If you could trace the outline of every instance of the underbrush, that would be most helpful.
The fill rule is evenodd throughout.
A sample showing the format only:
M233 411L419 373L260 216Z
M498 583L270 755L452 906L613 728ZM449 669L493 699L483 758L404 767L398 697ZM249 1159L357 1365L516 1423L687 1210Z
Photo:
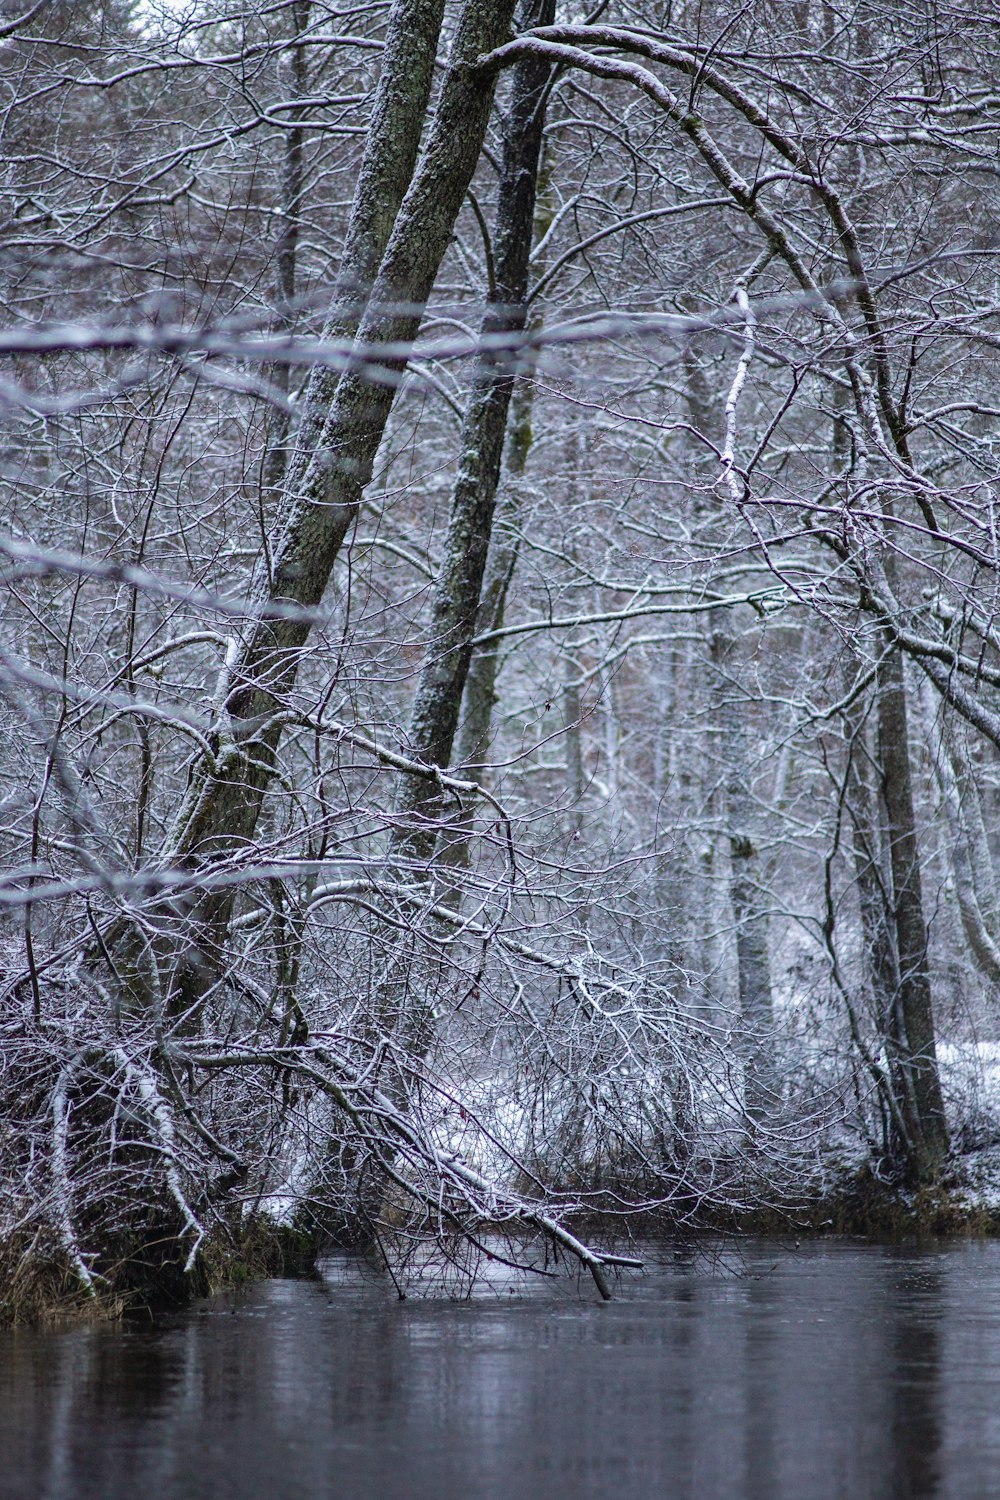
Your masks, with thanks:
M685 1070L628 1069L625 1052L607 1061L592 1048L582 1063L568 1045L559 1065L530 1074L528 1044L510 1058L500 1050L488 1076L471 1045L395 1074L356 1037L307 1039L286 1047L177 1035L167 1046L152 1025L100 1032L90 1017L67 1013L59 1026L12 1021L5 1034L5 1070L0 1090L0 1323L36 1323L55 1316L114 1317L135 1309L164 1307L266 1276L309 1273L325 1247L338 1243L367 1248L401 1286L422 1257L445 1254L468 1266L492 1235L577 1261L607 1296L605 1269L623 1262L609 1247L647 1236L692 1240L717 1234L894 1236L1000 1232L1000 1160L991 1095L950 1118L956 1153L935 1182L914 1191L899 1184L878 1161L877 1130L860 1105L852 1111L842 1074L805 1074L771 1108L766 1123L743 1106L740 1073L727 1073L715 1050L690 1038Z
M55 1238L40 1229L32 1233L21 1230L0 1241L0 1326L38 1325L46 1322L117 1319L134 1312L164 1310L216 1292L269 1277L309 1275L313 1272L320 1242L306 1233L275 1222L264 1213L249 1215L235 1232L229 1230L209 1236L189 1270L185 1268L187 1250L180 1236L163 1227L156 1232L108 1243L91 1268L91 1285L81 1279L70 1257L59 1246Z
M116 1318L141 1310L159 1310L265 1277L314 1274L316 1262L333 1242L307 1214L298 1214L290 1225L259 1211L208 1237L188 1270L183 1236L166 1228L110 1243L92 1263L92 1287L85 1286L53 1234L20 1230L0 1243L0 1324L37 1324L59 1320ZM752 1204L703 1198L696 1210L680 1215L661 1204L615 1212L608 1198L602 1208L591 1202L570 1219L577 1232L602 1245L628 1248L632 1241L650 1238L699 1241L721 1234L760 1237L848 1235L877 1240L1000 1234L1000 1154L987 1161L955 1157L935 1184L911 1191L886 1181L870 1164L842 1168L807 1190L800 1178L797 1190ZM445 1260L463 1275L482 1258L484 1241L511 1233L509 1224L483 1222L447 1232L420 1220L398 1217L374 1232L365 1246L379 1265L388 1267L400 1293L417 1266L424 1277L429 1257ZM538 1235L535 1251L517 1257L521 1265L551 1253Z

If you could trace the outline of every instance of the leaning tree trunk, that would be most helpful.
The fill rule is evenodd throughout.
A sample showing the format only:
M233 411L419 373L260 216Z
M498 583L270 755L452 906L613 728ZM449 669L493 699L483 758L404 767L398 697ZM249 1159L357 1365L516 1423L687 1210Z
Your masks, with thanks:
M500 358L484 349L478 358L463 423L444 554L432 601L430 635L413 705L407 746L410 757L427 766L449 766L475 635L511 397L517 375L517 358ZM550 66L531 63L518 64L511 75L496 212L492 297L482 320L482 336L519 331L524 325L538 163ZM425 986L416 978L409 951L401 944L392 971L382 977L369 1018L371 1039L381 1053L384 1091L402 1111L410 1112L419 1083L419 1066L434 1040L434 1012ZM433 858L440 830L439 786L425 776L402 773L397 781L389 857L398 874L423 873ZM341 1186L337 1211L342 1231L365 1238L385 1212L381 1174L372 1175L353 1147L337 1143L331 1154ZM539 17L551 20L555 0L523 0L518 19L524 25ZM321 1215L325 1195L321 1190L315 1202Z
M496 682L500 663L500 643L509 588L515 570L520 546L521 484L532 439L531 423L534 389L529 376L519 375L511 399L504 478L494 520L486 568L476 620L477 641L468 667L452 763L456 773L472 775L481 788L489 782L489 768L484 760L491 741L494 708L497 702ZM444 898L455 911L461 905L462 885L457 873L469 870L479 797L469 791L447 829L440 836L436 857L439 870L453 869L456 879Z
M528 377L518 378L512 398L503 498L498 509L477 618L477 636L489 636L502 630L508 593L519 553L519 525L522 506L521 486L532 441L533 387ZM499 637L483 641L473 652L466 681L462 707L463 711L454 763L482 778L483 760L490 743L494 709L497 701L496 684L500 659Z
M463 425L444 556L433 599L429 640L412 709L408 748L411 755L422 763L443 768L449 766L472 655L491 534L509 409L518 370L517 357L499 358L487 348L479 356ZM524 329L529 266L546 91L551 71L549 64L527 61L516 66L511 75L494 232L494 291L482 322L482 339ZM433 780L403 774L397 787L392 854L396 861L423 862L432 856L438 833L439 792ZM551 24L555 0L523 0L519 18L524 25Z
M519 366L515 357L499 358L486 347L478 357L460 438L460 448L443 559L432 602L430 635L411 714L408 751L421 764L446 768L450 762L472 653L492 526L509 408ZM481 324L484 341L499 333L519 332L524 326L537 177L550 66L529 61L518 65L511 74L494 231L494 286ZM434 855L440 829L440 790L430 778L402 773L397 784L389 856L398 871L424 870ZM433 1012L404 959L400 970L381 987L373 1018L377 1032L392 1036L398 1050L410 1060L425 1056L433 1037ZM523 0L518 19L525 24L551 19L555 0ZM401 1097L407 1092L400 1076L390 1087Z
M221 696L216 747L193 768L190 788L160 859L165 864L185 864L206 872L206 889L186 926L201 934L181 963L174 1007L190 1005L203 990L207 955L220 948L228 925L233 895L210 887L211 866L251 845L266 790L276 772L287 701L316 612L370 476L406 356L398 351L412 342L479 157L493 100L495 74L478 72L475 61L508 36L515 0L465 0L425 149L398 212L357 330L354 360L337 381L333 371L319 372L309 385L285 483L286 514L255 615ZM360 297L388 230L417 151L427 103L442 6L440 0L398 0L391 15L381 79L361 173L330 331L343 336L356 320L346 296Z
M878 667L877 694L879 753L892 883L893 914L899 972L898 984L887 1027L887 1044L894 1090L907 1135L906 1158L901 1164L907 1178L917 1185L934 1179L948 1151L948 1137L937 1063L934 1019L927 951L928 939L924 914L908 740L908 719L903 660L898 650L888 645Z
M533 441L533 416L535 385L529 370L518 377L511 399L505 466L505 480L493 529L477 619L477 636L481 638L503 629L508 594L519 556L524 474ZM500 658L500 639L486 639L474 648L467 675L454 764L474 772L478 781L484 779L482 760L490 743ZM555 217L556 205L549 188L549 175L543 146L538 166L533 239L536 245L545 236ZM468 835L455 841L455 863L468 861ZM536 313L525 326L540 329L541 317ZM544 263L534 263L536 277L544 272ZM466 825L471 817L471 807L467 810Z

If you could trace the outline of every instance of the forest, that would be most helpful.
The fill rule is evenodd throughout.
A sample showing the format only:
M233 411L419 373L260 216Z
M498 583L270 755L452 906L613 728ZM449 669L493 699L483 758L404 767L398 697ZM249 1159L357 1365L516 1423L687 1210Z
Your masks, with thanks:
M576 1262L605 1298L633 1263L636 1226L679 1237L743 1225L998 1227L1000 1210L1000 9L981 0L1 0L0 324L0 1322L63 1306L188 1294L333 1243L368 1246L401 1290L422 1256Z

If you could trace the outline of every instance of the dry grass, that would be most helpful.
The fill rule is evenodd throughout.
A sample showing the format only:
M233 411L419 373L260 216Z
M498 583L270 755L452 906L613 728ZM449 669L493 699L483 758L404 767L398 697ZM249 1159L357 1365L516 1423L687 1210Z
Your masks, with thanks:
M124 1300L110 1288L95 1295L83 1286L67 1258L42 1230L32 1233L26 1230L15 1232L0 1243L0 1326L34 1325L71 1320L115 1319L124 1311Z

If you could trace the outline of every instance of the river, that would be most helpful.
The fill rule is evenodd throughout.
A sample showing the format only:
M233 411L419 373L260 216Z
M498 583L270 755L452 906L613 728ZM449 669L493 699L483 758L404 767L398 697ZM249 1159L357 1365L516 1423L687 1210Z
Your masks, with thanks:
M623 1276L609 1305L574 1278L531 1283L504 1277L464 1301L433 1294L398 1302L385 1280L341 1260L327 1263L323 1282L271 1280L154 1321L0 1335L0 1495L6 1500L462 1500L834 1500L890 1500L929 1495L967 1500L1000 1495L1000 1242L962 1242L919 1247L756 1243L691 1254L647 1245L648 1270Z

